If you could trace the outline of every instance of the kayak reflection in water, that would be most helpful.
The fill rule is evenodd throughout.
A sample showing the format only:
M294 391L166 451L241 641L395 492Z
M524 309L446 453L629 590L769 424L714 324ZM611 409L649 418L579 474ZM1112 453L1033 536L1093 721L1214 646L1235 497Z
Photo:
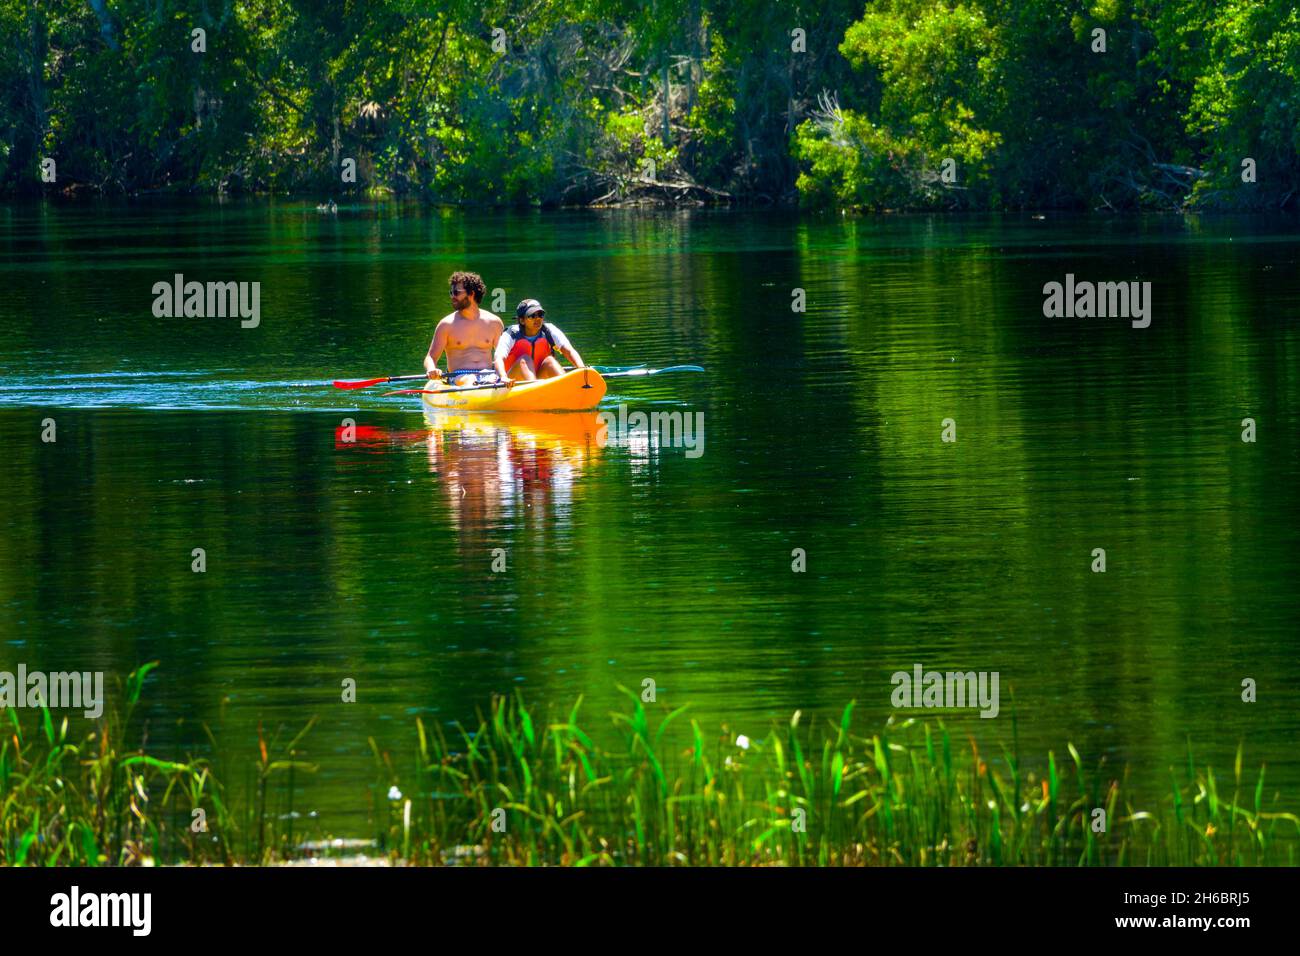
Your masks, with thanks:
M585 367L585 363L559 327L545 321L546 311L536 299L524 299L516 308L517 323L504 331L497 341L494 353L494 367L498 378L516 381L531 381L564 375L564 370L555 355L562 355L578 368Z
M600 454L604 439L603 428L595 412L558 414L529 412L479 413L425 408L425 429L400 429L349 422L335 428L335 450L364 456L409 453L423 444L435 482L441 487L460 540L482 542L474 533L522 523L543 531L570 523L580 473ZM355 465L365 467L359 459L353 459Z

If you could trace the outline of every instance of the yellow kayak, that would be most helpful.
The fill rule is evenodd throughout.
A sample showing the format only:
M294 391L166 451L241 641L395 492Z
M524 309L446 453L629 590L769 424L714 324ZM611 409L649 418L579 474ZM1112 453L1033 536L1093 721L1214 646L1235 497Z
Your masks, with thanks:
M432 407L476 411L569 411L593 409L606 393L606 382L596 370L579 367L557 377L527 382L517 382L508 387L485 388L481 387L458 388L441 381L429 381L422 396L425 403Z

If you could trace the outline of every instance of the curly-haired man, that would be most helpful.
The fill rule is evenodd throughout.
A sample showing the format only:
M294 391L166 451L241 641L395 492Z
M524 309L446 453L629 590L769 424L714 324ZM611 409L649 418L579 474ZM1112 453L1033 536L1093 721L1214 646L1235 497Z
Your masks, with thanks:
M429 378L435 380L443 377L437 363L445 350L447 356L448 380L455 385L489 384L498 380L493 365L493 352L498 339L504 329L504 322L497 316L479 307L486 289L483 281L476 273L457 271L449 279L451 301L455 310L439 322L424 362Z

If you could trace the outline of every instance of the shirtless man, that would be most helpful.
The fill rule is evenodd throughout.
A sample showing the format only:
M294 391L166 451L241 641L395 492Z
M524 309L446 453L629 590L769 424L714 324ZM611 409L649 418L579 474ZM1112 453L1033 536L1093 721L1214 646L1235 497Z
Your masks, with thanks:
M440 321L423 364L430 379L437 380L444 376L436 364L445 350L447 357L449 383L455 385L489 384L498 380L493 365L493 353L498 338L504 330L503 321L497 316L479 307L486 289L483 280L475 273L457 271L450 276L450 297L455 310Z

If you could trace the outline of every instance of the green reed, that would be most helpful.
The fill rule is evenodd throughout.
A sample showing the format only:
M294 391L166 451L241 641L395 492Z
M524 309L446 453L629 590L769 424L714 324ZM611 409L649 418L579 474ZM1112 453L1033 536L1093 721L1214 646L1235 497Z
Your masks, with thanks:
M637 696L627 690L631 711L610 715L617 745L602 748L579 724L580 701L562 718L539 721L520 698L496 698L472 730L458 726L452 740L418 722L417 787L401 785L389 762L379 764L383 789L394 786L402 793L401 832L392 827L380 837L409 861L529 865L1229 865L1294 864L1300 818L1265 800L1263 767L1251 787L1242 772L1243 751L1237 750L1232 799L1222 799L1214 769L1197 767L1189 748L1186 771L1173 780L1170 798L1143 806L1131 790L1128 770L1115 774L1102 762L1092 766L1067 742L1068 763L1050 751L1041 774L1025 771L1016 746L991 760L972 738L958 746L941 721L908 719L865 737L852 731L852 702L837 722L805 723L800 714L743 748L730 736L710 736L681 709L657 708L655 721Z
M214 845L202 839L208 834L190 827L193 807L204 807L214 820L223 820L226 810L216 783L203 760L183 763L160 759L144 752L143 735L132 721L145 678L157 662L141 666L126 678L121 709L107 711L94 729L79 740L71 740L66 716L56 726L49 710L41 706L36 728L25 729L15 710L8 710L0 746L0 865L127 865L178 856L194 859L224 855L220 839ZM132 747L127 740L135 732L143 741Z
M807 865L1008 866L1294 865L1300 820L1265 789L1265 769L1246 775L1239 746L1230 779L1196 762L1189 742L1184 767L1170 768L1167 796L1139 799L1128 770L1087 761L1072 744L1031 764L1022 760L1013 709L1011 745L986 754L975 739L955 740L940 719L891 721L873 734L855 730L853 702L834 721L809 719L798 712L753 741L708 731L684 707L648 706L624 688L630 704L593 725L582 718L582 698L565 710L540 713L519 697L496 697L471 725L416 725L413 753L397 758L370 740L377 773L370 803L381 856L416 864L503 865ZM301 758L315 717L296 733L282 726L268 736L260 726L252 753L222 748L205 725L213 759L164 760L146 753L147 737L132 718L150 663L129 675L120 709L110 711L77 743L42 709L35 728L24 728L13 710L0 749L0 865L126 865L151 862L268 864L294 856L298 776L318 769ZM244 772L247 786L233 800L213 774L216 765L228 776Z

